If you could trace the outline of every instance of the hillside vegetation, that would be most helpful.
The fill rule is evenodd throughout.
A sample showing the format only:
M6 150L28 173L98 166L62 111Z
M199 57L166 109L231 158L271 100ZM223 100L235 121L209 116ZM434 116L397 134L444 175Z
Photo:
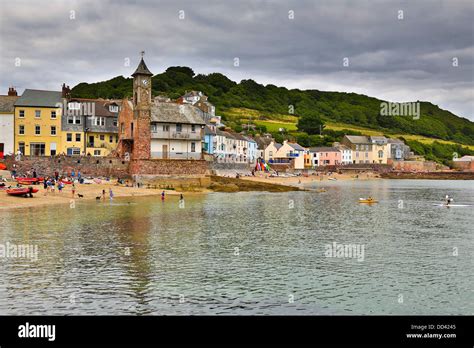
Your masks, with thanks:
M382 134L395 137L405 136L411 142L415 141L424 146L431 146L436 141L447 149L442 158L434 156L439 161L447 162L446 153L459 144L474 145L474 123L464 118L459 117L428 102L420 102L420 119L415 120L411 117L401 116L380 116L380 105L383 101L372 97L351 93L290 89L269 85L264 86L252 80L243 80L238 84L222 74L214 73L208 75L196 74L189 67L170 67L163 73L153 76L152 81L152 90L154 95L165 95L173 99L183 95L186 91L199 90L206 94L216 107L216 113L223 116L224 122L238 132L244 129L246 124L251 124L256 127L253 133L270 132L280 140L287 136L312 146L322 144L326 145L335 140L339 140L344 133L357 133L369 135ZM72 89L72 96L87 98L117 98L132 97L132 79L119 76L107 81L88 84L82 82ZM323 137L297 129L298 121L303 118L321 120ZM421 152L417 143L412 143ZM471 152L465 147L467 153Z

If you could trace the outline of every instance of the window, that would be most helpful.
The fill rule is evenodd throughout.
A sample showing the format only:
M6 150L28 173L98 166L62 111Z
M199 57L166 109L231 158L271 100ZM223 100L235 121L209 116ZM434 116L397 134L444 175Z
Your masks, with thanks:
M78 102L72 102L68 103L68 109L73 110L79 110L81 106L82 105Z
M157 125L156 124L152 124L151 127L151 132L156 133L157 131Z
M169 125L163 125L163 130L164 132L168 132L169 130Z
M25 116L25 110L19 110L19 118L24 118Z
M195 142L191 142L191 152L196 152L196 143Z
M56 136L56 126L51 126L51 134L52 136Z
M191 125L191 131L194 132L195 132L195 125L193 125L195 124Z
M365 152L365 157L368 158L368 152Z
M379 158L383 158L383 151L381 150L379 151L378 152L378 156Z
M113 137L111 134L109 137L109 143L112 143L113 141Z
M67 141L70 142L72 141L72 133L67 133Z
M101 150L94 150L94 156L100 156L101 154Z
M81 124L81 117L79 116L68 116L67 120L68 124Z
M21 153L22 154L24 155L25 153L25 143L23 142L19 142L19 147L18 149Z
M104 141L105 139L105 135L101 134L99 137L101 141Z
M112 112L117 112L119 111L119 107L116 105L110 105L109 107L109 111Z
M41 116L41 110L35 110L35 118L40 118Z
M80 149L78 148L67 148L67 154L68 156L75 155L80 155Z
M115 142L118 143L118 141L119 137L117 136L115 136Z
M41 135L41 126L39 125L35 125L35 135Z
M81 134L80 133L76 133L75 136L75 140L76 142L80 142L81 140Z
M57 118L56 111L51 111L51 117L52 119L56 119Z
M176 132L181 132L182 130L182 125L180 124L176 124Z
M95 126L105 126L105 118L103 117L93 117L92 120L93 122L91 123Z
M19 135L24 135L25 133L25 126L23 125L19 125Z
M116 127L118 126L118 120L119 119L115 118L113 120L113 126Z
M43 143L31 143L30 146L30 154L34 156L44 156L45 154L45 144Z

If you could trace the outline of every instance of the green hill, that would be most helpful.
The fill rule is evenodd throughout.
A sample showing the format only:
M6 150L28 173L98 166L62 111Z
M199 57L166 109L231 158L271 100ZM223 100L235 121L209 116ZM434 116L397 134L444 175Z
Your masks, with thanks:
M456 143L474 145L474 123L464 118L459 117L428 102L421 102L421 116L419 120L414 120L410 117L395 116L381 116L379 111L382 100L353 93L331 92L308 90L289 89L272 85L261 85L252 80L242 80L239 84L218 73L213 73L208 75L196 74L189 67L170 67L163 73L154 76L152 80L153 93L176 98L190 90L200 90L209 96L209 101L216 105L217 114L223 115L235 127L251 118L255 121L279 121L294 124L298 117L317 114L326 123L353 125L363 129L366 128L384 133L417 135ZM132 92L132 79L119 76L107 81L89 84L81 82L71 90L74 97L94 98L117 98L130 97ZM240 121L231 110L247 110L250 114L242 114Z

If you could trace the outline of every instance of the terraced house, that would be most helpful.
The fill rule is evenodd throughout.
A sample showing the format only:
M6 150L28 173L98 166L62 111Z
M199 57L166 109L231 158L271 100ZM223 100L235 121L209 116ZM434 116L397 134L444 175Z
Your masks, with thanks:
M118 142L118 117L121 105L121 101L98 99L69 98L62 118L62 135L63 139L61 152L68 155L77 155L106 156L116 149Z
M4 155L12 154L15 152L14 145L14 105L17 99L19 98L15 89L10 87L7 95L0 96L0 159L4 157Z
M21 97L15 103L14 131L15 152L20 151L23 155L46 156L53 156L59 153L62 145L61 140L61 126L62 108L61 106L63 101L62 92L58 91L54 91L26 89Z

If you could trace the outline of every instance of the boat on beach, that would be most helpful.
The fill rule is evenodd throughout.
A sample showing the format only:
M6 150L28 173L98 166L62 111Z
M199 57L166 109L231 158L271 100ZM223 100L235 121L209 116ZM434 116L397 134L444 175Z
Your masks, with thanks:
M41 182L43 182L44 178L42 177L33 178L23 177L17 177L16 180L19 183L24 183L35 184Z
M28 188L19 188L7 189L6 192L8 195L17 196L21 196L25 197L30 196L31 198L33 193L37 193L39 190L35 188L30 187Z

